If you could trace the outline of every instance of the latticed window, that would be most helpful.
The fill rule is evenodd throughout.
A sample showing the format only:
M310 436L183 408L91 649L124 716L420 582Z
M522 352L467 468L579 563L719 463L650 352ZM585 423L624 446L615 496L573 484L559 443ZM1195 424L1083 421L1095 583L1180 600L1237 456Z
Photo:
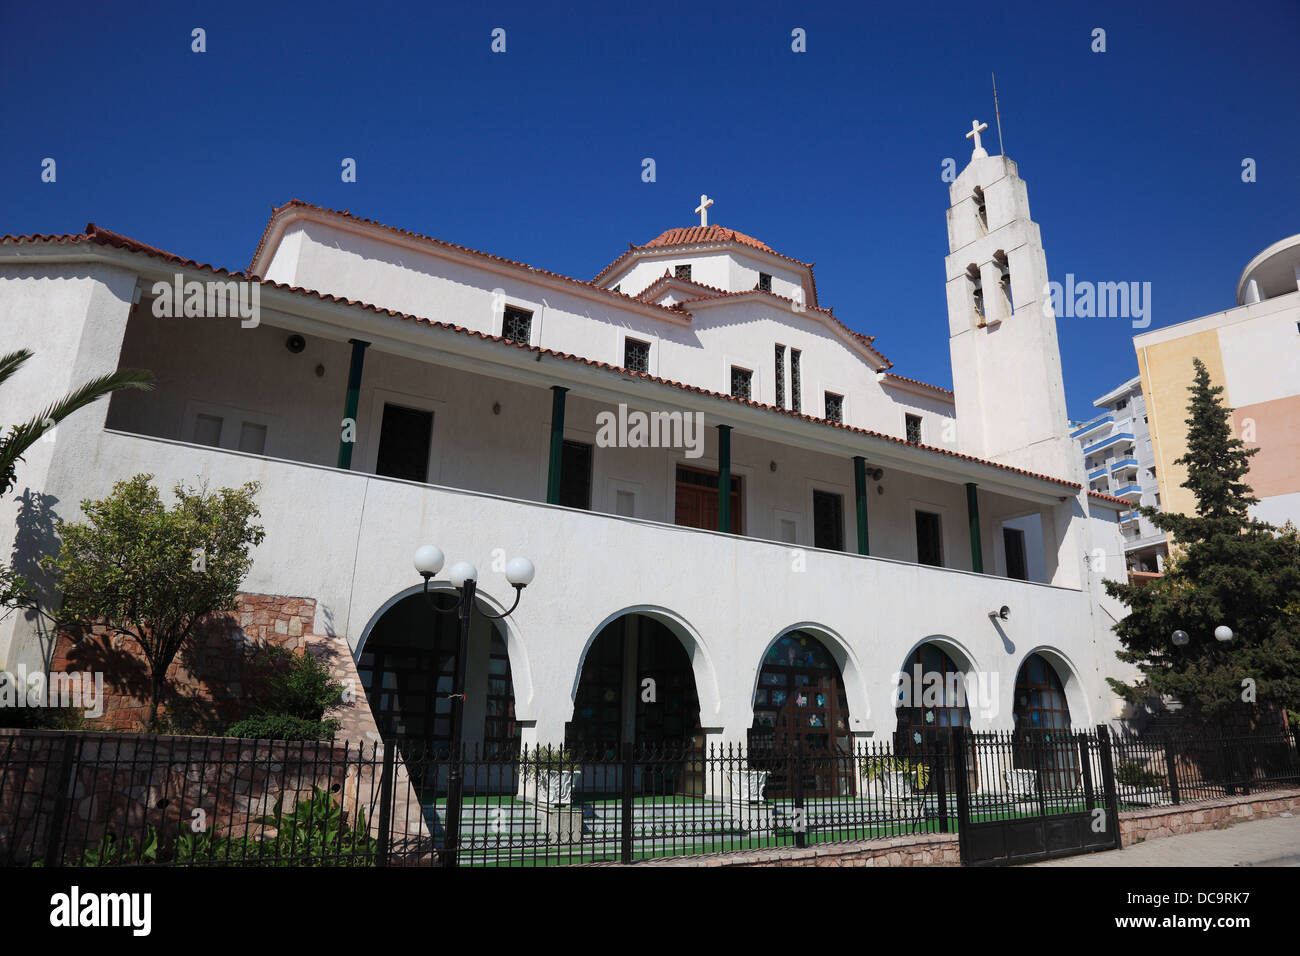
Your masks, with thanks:
M776 405L784 409L786 404L785 391L785 346L778 344L775 349Z
M649 361L650 343L630 338L625 338L625 347L624 367L629 370L649 373Z
M758 283L758 289L767 292L772 292L772 277L770 274L760 273Z
M732 365L731 374L731 394L736 397L748 400L752 398L752 371Z
M675 277L690 281L692 278L692 268L690 264L686 264L684 265L677 265L675 268Z
M791 366L790 370L791 384L791 409L795 412L801 412L801 377L800 364L801 352L792 348L790 352L790 358Z
M531 326L532 312L512 306L506 306L504 315L502 336L508 340L528 344L531 339Z
M825 392L825 416L826 420L838 423L842 423L843 419L843 396L829 392Z
M913 443L921 443L922 439L921 425L922 421L920 416L908 414L905 416L906 432L906 441Z

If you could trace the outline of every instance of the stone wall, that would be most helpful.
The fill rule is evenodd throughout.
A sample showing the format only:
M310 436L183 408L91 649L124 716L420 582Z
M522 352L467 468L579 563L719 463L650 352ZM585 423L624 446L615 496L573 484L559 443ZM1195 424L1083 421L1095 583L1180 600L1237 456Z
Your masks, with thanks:
M319 789L329 793L348 825L363 819L373 840L379 837L381 778L384 755L383 746L119 733L88 733L0 729L0 864L27 863L44 858L51 839L57 840L61 857L75 861L108 837L120 847L129 839L142 843L152 826L164 847L174 845L178 833L215 830L220 837L263 839L274 835L275 829L258 821L279 805L286 814ZM432 842L400 761L394 779L392 845L401 863L430 858ZM66 771L66 790L60 785Z
M635 866L702 867L744 866L749 867L800 866L810 867L941 866L960 866L960 858L957 834L919 834L890 838L831 844L802 848L787 847L701 855L672 857L639 861ZM600 863L592 866L619 866L619 863Z
M1170 806L1140 810L1125 811L1121 813L1121 835L1124 847L1143 841L1222 827L1241 822L1300 812L1300 790L1276 790L1256 794L1222 798L1174 807Z
M248 593L238 595L239 609L206 621L192 643L181 652L168 669L168 689L160 712L166 728L186 733L221 733L228 725L248 715L248 698L256 692L246 651L258 645L277 645L298 654L310 653L325 662L336 679L353 692L349 701L329 716L340 720L339 741L377 743L379 736L364 695L349 648L343 638L313 632L317 604L313 598ZM104 682L103 716L85 721L87 730L144 731L149 697L149 671L136 641L98 626L89 632L71 631L59 633L52 662L52 671L102 673Z

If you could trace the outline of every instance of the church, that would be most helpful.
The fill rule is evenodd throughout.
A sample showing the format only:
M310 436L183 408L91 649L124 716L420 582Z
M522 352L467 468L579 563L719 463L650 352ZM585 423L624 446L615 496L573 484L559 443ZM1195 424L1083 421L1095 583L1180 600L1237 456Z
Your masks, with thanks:
M537 568L514 613L498 621L476 618L465 664L464 740L488 753L547 743L779 744L842 750L869 738L922 741L943 728L1090 727L1122 716L1105 678L1130 676L1116 660L1112 626L1124 610L1104 594L1103 582L1126 574L1118 516L1128 502L1088 490L1071 438L1043 243L1015 162L982 148L977 127L971 160L949 185L945 274L953 392L896 372L873 335L856 331L818 296L813 266L780 246L718 223L713 200L702 196L693 218L629 246L590 279L566 275L296 199L275 208L244 272L227 272L104 229L0 238L0 312L9 341L36 355L4 388L7 409L36 409L87 378L121 368L148 368L158 379L154 392L120 392L71 416L29 454L0 516L4 548L19 556L32 540L19 506L38 497L64 520L79 520L78 504L141 472L165 490L180 481L219 487L258 481L264 537L244 591L314 601L314 632L345 641L381 732L449 741L449 696L458 658L455 620L426 606L411 555L425 543L475 567L479 605L497 615L514 603L505 563L525 555ZM8 671L50 666L49 638L20 614L0 621L0 662ZM193 282L241 307L193 314L158 299ZM951 677L937 698L899 688L913 672ZM449 601L453 585L444 573L431 583Z

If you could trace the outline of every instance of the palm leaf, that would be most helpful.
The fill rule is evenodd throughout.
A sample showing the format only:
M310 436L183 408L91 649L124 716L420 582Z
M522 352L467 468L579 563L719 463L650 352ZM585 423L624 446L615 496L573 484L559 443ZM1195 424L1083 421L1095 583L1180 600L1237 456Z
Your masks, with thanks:
M30 350L20 349L0 357L0 385L21 368L24 363L34 355Z
M126 388L149 390L153 387L153 374L145 370L125 369L90 380L59 400L49 405L39 414L23 424L12 427L8 435L0 440L0 481L9 476L24 453L52 427L77 410L116 390ZM0 375L10 374L27 359L19 351L0 358Z

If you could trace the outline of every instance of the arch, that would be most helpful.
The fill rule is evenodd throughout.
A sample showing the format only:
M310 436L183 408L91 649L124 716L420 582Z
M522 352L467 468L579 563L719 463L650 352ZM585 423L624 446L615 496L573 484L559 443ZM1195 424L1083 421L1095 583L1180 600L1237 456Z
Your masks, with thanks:
M1021 661L1016 671L1016 681L1028 658L1035 654L1042 656L1053 669L1063 686L1070 717L1070 726L1074 728L1087 728L1093 726L1095 722L1087 694L1075 666L1065 653L1048 645L1040 645L1029 650ZM1014 701L1015 687L1014 682L1011 691L1014 714Z
M493 623L503 631L510 666L515 704L515 719L521 723L536 720L534 685L527 649L513 617L507 617ZM366 645L376 626L386 613L403 600L423 592L424 588L422 582L392 594L367 620L352 651L354 662L359 662ZM494 614L500 614L509 609L510 604L503 604L490 593L482 589L476 589L476 600ZM455 593L454 587L448 581L431 581L429 587L430 592Z
M629 615L639 614L657 621L665 626L680 641L690 660L699 704L701 726L708 728L716 727L722 711L722 705L718 682L711 654L697 631L683 616L663 606L644 604L628 606L608 615L590 632L580 653L570 689L570 714L576 702L579 686L588 655L596 640L612 622Z
M758 689L762 664L772 647L782 638L795 631L801 631L816 637L826 648L839 668L847 699L851 731L865 731L871 716L870 698L866 688L865 673L855 653L840 633L829 627L812 621L805 621L790 625L777 632L763 648L753 673L749 698L749 725L753 722L753 703L755 693Z

